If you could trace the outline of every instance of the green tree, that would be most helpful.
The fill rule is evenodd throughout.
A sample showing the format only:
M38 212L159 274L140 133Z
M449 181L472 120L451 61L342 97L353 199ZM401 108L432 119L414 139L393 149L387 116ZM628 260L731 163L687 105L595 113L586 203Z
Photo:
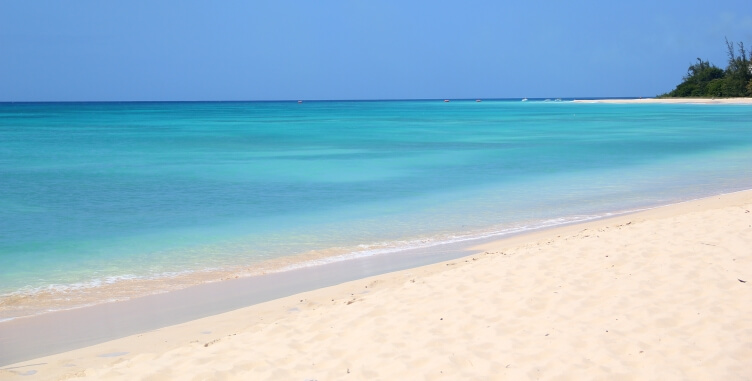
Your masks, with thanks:
M683 82L670 92L659 97L739 97L752 96L752 56L748 56L744 44L740 42L736 47L738 47L738 56L733 42L725 39L728 55L728 65L726 69L722 70L708 62L698 58L696 63L689 66L687 73L683 78Z
M683 78L683 82L677 86L674 90L665 95L669 97L698 97L709 96L707 86L714 80L724 78L724 71L716 66L709 63L709 61L704 61L700 58L697 58L697 63L690 65L686 74ZM718 95L709 95L713 97Z
M706 89L706 96L713 97L724 97L723 89L724 87L724 78L718 78L709 82Z
M743 43L738 43L739 51L739 55L735 55L734 43L726 39L728 55L728 64L724 78L724 96L735 97L743 97L748 95L746 86L752 77L750 70L750 63Z

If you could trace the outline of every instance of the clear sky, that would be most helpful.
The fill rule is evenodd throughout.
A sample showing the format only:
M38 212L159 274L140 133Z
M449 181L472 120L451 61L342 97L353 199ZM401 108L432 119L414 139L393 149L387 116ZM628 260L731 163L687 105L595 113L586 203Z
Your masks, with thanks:
M0 0L0 101L213 100L358 99L653 96L673 89L697 56L726 68L724 37L752 45L752 1L633 0L623 1L484 1L332 0L301 1L267 0L227 1L153 0L106 1L94 0Z

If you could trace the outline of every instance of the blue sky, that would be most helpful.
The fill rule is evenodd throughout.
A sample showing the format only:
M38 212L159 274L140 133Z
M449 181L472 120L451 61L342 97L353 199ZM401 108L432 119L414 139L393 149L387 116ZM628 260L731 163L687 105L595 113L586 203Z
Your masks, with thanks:
M259 1L72 1L1 0L0 11L0 101L219 100L352 99L652 96L673 89L690 64L699 56L725 68L724 37L752 45L752 1L509 1L379 1L375 0Z

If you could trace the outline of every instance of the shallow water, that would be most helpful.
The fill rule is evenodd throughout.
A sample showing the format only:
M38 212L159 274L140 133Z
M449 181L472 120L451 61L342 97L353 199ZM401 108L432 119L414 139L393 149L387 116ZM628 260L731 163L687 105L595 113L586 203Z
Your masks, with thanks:
M0 104L0 319L181 287L196 283L290 268L553 225L752 187L752 107L735 105L636 105L501 101L376 101L370 102L271 102Z

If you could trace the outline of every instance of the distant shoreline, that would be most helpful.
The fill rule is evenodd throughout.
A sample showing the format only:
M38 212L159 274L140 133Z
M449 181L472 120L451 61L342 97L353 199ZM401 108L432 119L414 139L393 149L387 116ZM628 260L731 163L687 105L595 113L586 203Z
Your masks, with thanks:
M643 98L639 99L610 99L588 100L578 100L576 99L572 102L579 103L597 103L620 104L745 104L752 105L752 98Z

